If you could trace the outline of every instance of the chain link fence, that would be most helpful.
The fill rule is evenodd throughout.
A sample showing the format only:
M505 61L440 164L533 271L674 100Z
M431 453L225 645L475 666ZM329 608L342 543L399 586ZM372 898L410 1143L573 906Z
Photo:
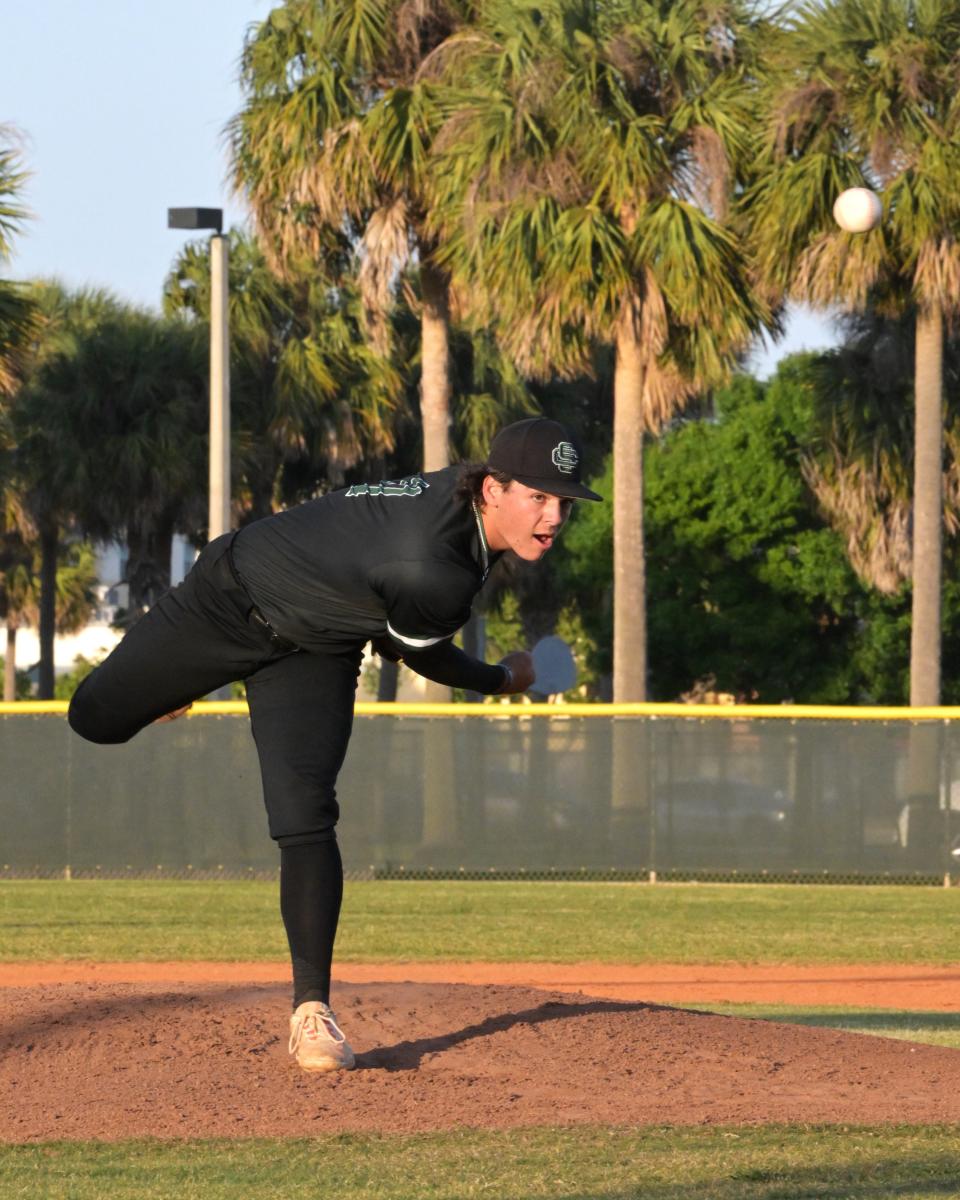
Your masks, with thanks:
M614 715L597 707L590 715L528 715L517 706L492 715L398 715L382 710L360 714L338 788L342 812L339 834L347 874L357 878L737 880L940 883L960 874L960 761L953 720L843 720L784 714L774 719L745 716ZM176 723L149 729L126 747L95 747L74 736L60 714L8 712L0 717L0 877L264 878L276 875L278 854L267 835L254 748L245 715L204 712Z

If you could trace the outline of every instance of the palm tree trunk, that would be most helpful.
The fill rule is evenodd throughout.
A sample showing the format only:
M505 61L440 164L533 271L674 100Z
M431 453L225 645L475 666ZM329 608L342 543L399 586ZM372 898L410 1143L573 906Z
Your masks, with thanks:
M625 303L617 331L614 382L614 613L613 702L642 702L646 700L647 653L643 511L643 367L633 305ZM613 721L611 748L610 840L618 856L628 855L632 866L649 868L651 880L655 878L656 861L646 835L651 819L646 725L627 719Z
M942 511L942 365L943 343L942 314L938 305L918 314L916 326L915 405L916 416L914 465L911 659L910 666L910 706L930 706L940 704L941 648L942 537L943 516Z
M450 323L448 281L445 273L426 261L420 268L423 302L421 337L421 413L423 432L423 468L425 472L442 469L450 464L449 435L451 387L450 378Z
M39 636L40 659L38 673L38 698L42 700L54 699L55 672L54 651L56 612L56 588L58 545L58 529L56 524L44 524L40 531L41 561L40 577Z
M619 324L616 341L616 360L614 380L614 661L613 702L641 702L646 700L647 652L643 510L643 371L640 344L633 319L626 312Z
M15 617L11 616L7 618L6 631L6 644L4 670L4 691L3 696L4 702L13 702L16 698L16 643L18 628Z
M132 616L138 616L147 611L169 589L173 531L171 523L165 522L157 527L142 528L130 526L127 531L127 541L128 557L126 575L129 591L129 608Z
M450 323L448 281L445 274L426 260L420 271L423 305L421 332L421 415L423 434L423 470L427 472L446 468L450 462L449 435L451 386L450 381ZM428 681L425 687L425 700L432 702L450 702L451 690L443 685Z

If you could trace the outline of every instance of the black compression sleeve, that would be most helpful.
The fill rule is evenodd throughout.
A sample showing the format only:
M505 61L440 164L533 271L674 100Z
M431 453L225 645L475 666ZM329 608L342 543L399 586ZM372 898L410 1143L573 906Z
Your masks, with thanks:
M337 842L330 841L281 847L280 897L282 918L286 931L292 959L294 989L293 1008L309 999L329 1004L331 962L343 891L342 862Z
M495 664L487 664L468 655L447 639L426 649L417 651L403 650L403 661L411 670L424 677L438 683L486 694L498 694L506 682L505 668Z

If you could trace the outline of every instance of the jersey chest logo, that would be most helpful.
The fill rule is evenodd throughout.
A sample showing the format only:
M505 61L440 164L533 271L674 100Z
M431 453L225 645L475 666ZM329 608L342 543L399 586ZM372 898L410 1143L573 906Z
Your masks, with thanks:
M346 490L345 497L370 496L404 496L413 497L421 495L430 486L421 475L413 475L397 480L383 480L377 483L366 483L353 485Z

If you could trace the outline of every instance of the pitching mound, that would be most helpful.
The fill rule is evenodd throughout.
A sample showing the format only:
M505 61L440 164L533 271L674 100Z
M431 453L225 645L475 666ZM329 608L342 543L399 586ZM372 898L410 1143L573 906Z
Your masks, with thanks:
M359 1057L355 1072L307 1077L287 1057L288 989L272 985L201 985L97 984L9 989L0 994L0 1140L19 1142L60 1138L300 1136L332 1131L414 1132L467 1126L502 1128L539 1124L608 1123L617 1125L796 1122L951 1122L960 1120L960 1052L865 1036L699 1013L680 1009L498 986L341 983L333 997L338 1016Z

